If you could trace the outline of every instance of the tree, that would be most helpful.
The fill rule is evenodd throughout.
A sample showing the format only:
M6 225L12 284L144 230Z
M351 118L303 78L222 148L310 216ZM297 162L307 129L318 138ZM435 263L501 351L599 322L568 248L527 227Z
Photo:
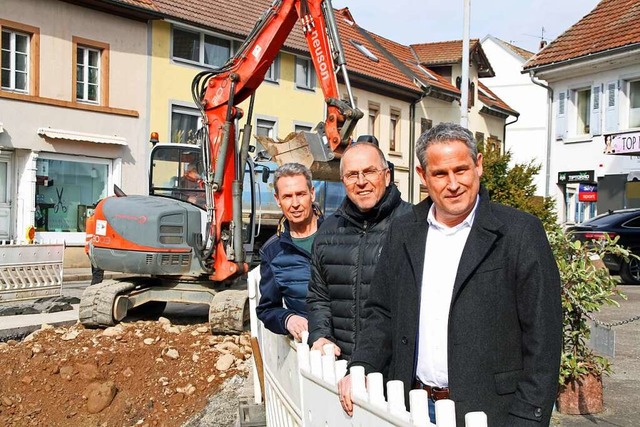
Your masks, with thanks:
M541 165L531 161L527 163L517 163L513 167L509 166L513 155L510 150L503 154L497 149L487 147L483 151L483 174L481 182L488 191L492 201L513 207L529 213L539 218L547 230L557 227L555 205L553 198L536 196L536 187L533 181L534 176L541 170Z

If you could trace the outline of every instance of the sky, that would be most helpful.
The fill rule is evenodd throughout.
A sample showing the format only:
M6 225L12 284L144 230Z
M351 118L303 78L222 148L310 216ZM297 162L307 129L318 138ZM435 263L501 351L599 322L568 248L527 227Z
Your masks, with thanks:
M536 53L544 29L544 38L548 41L555 39L593 9L600 2L597 0L470 0L470 37L482 39L488 34ZM358 25L374 33L405 45L419 43L463 39L463 26L464 0L332 0L334 8L348 7Z

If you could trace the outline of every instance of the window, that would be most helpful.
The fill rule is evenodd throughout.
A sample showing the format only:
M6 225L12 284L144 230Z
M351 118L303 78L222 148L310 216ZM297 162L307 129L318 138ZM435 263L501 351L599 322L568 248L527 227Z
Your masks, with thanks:
M390 132L389 137L389 150L392 152L396 152L400 150L398 145L400 141L400 112L395 110L391 110L390 115L390 129L389 127Z
M362 44L353 40L349 40L362 54L372 61L377 62L379 62L379 59L366 47Z
M98 102L100 66L100 52L93 48L77 46L76 85L76 99L79 101Z
M39 71L39 29L34 27L11 21L0 19L1 39L1 90L38 96Z
M108 105L109 83L109 44L77 37L73 37L72 40L74 48L74 60L73 67L75 71L73 78L73 91L74 89L73 99L79 102L103 105Z
M2 30L2 88L6 90L12 90L20 92L28 92L28 75L29 71L28 67L29 49L29 35L20 33Z
M629 82L629 104L630 109L629 114L629 127L640 127L640 80Z
M79 161L39 158L37 162L35 206L35 223L37 231L60 232L85 232L85 221L98 201L107 196L107 190L109 183L109 163L98 159L87 161Z
M299 124L295 124L294 127L294 132L298 133L299 132L311 132L313 127L312 126Z
M310 89L314 89L315 85L315 74L312 63L310 59L300 57L296 57L295 79L296 87L299 88Z
M377 139L379 135L378 129L379 129L378 123L379 113L379 106L373 104L369 104L368 111L369 109L368 124L368 131L369 135L374 135Z
M579 135L590 134L590 116L591 94L591 89L589 88L576 90L575 96L576 98L576 134Z
M480 150L484 150L484 142L485 137L483 132L475 132L475 137L478 149Z
M276 82L279 80L280 76L280 55L277 55L267 71L265 75L265 80L268 81L272 82Z
M173 52L172 54L174 59L184 60L196 63L202 65L210 66L217 68L223 65L233 56L236 44L228 39L175 27L173 29Z
M433 123L431 119L421 118L421 134L425 132L433 127L432 123Z
M276 121L267 119L262 119L258 118L256 122L256 134L259 136L263 136L268 137L273 139L275 134ZM266 151L265 147L264 147L258 142L256 142L256 152Z
M201 125L201 116L199 110L192 108L172 106L171 119L171 142L177 143L197 144L197 132Z

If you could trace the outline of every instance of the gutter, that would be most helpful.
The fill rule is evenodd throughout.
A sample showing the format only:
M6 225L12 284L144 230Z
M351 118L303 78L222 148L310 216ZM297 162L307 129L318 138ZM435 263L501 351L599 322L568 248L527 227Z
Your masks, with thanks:
M640 50L640 43L635 43L633 44L610 49L595 53L568 59L563 61L553 62L548 64L544 64L530 68L523 68L522 74L534 72L539 73L543 72L549 69L558 68L568 66L578 65L583 62L602 59L611 60L610 55L626 55L629 51Z
M550 168L551 143L552 139L551 131L552 115L552 106L554 94L553 89L549 86L535 79L534 71L530 69L529 73L532 83L546 89L548 92L548 107L547 115L548 113L547 122L547 141L546 148L545 171L545 197L550 197L550 181L551 177Z

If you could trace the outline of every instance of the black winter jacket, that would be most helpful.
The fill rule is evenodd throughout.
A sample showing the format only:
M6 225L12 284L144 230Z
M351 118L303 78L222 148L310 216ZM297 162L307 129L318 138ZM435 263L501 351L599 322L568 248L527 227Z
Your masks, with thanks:
M369 296L369 288L386 233L393 218L411 211L411 204L401 200L400 193L395 185L391 184L378 204L369 212L363 213L347 198L333 215L325 219L314 240L309 291L307 297L307 309L309 324L309 344L311 345L319 338L326 338L336 343L341 350L341 358L349 361L360 329L364 303Z

